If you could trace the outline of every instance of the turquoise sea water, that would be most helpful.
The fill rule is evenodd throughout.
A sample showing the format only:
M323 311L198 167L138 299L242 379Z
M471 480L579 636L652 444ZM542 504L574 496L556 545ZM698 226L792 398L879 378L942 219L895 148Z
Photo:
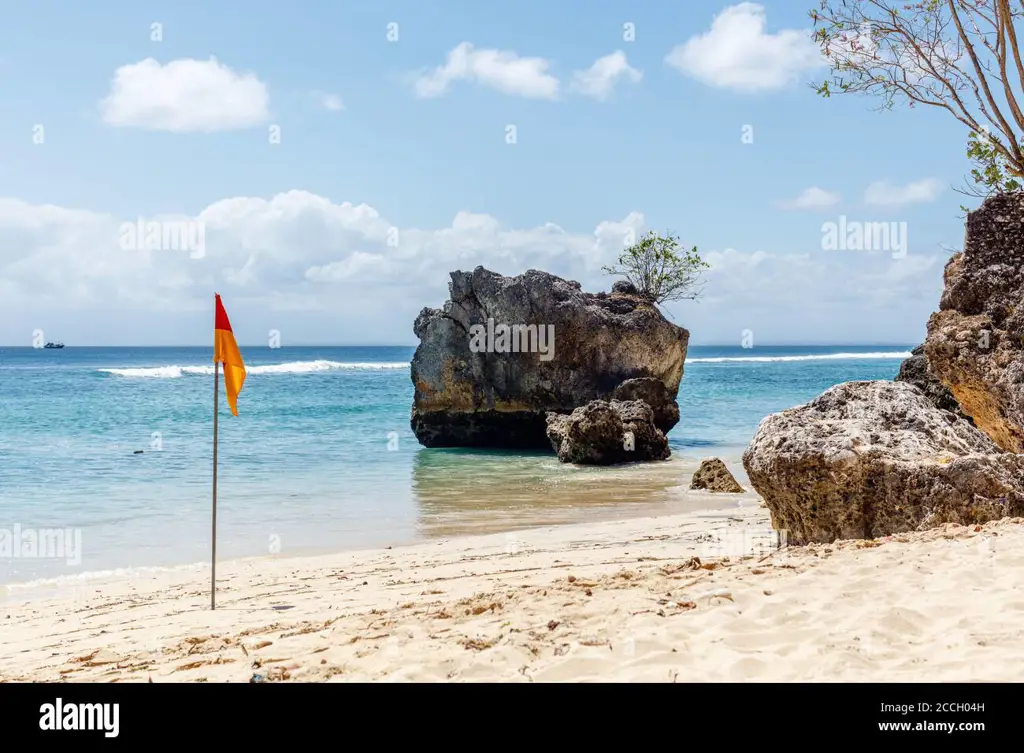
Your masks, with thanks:
M408 369L413 347L269 347L242 347L249 373L235 418L220 395L218 559L271 554L286 555L395 544L432 537L693 509L726 502L687 492L689 475L703 457L718 455L741 477L740 455L764 415L808 401L831 385L853 379L892 379L911 346L691 347L679 396L681 420L669 435L673 458L668 462L601 469L564 466L551 455L421 448L409 427L412 390ZM112 569L179 565L209 560L213 384L210 348L68 348L61 350L0 347L0 584L75 577ZM65 531L64 551L25 549L24 534Z

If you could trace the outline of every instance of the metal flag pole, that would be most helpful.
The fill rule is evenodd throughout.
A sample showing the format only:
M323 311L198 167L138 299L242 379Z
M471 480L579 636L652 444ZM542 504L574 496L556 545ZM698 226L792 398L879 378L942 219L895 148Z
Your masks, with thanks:
M219 402L219 362L215 360L215 385L213 431L213 465L212 488L212 541L211 564L211 610L215 610L216 575L217 507L217 477L218 455L218 424Z

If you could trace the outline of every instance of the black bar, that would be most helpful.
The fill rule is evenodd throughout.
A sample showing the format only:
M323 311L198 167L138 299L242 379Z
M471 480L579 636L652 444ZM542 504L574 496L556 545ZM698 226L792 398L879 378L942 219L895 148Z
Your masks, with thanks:
M878 740L897 747L945 737L964 747L1020 733L1011 720L1019 708L1022 686L1007 684L654 684L650 685L600 684L553 685L521 683L483 687L456 683L427 688L411 684L312 684L263 682L254 684L164 684L148 683L80 684L0 683L0 713L5 739L13 743L35 738L44 743L87 742L85 750L126 748L159 742L188 742L205 749L210 743L265 750L267 746L334 743L364 747L364 740L390 746L404 739L424 745L435 741L476 748L505 743L547 747L556 738L579 744L588 739L601 744L620 731L635 741L728 741L730 745L750 742L767 749L785 741L803 741L813 746L838 742ZM57 698L62 706L61 727L80 716L93 730L56 729ZM112 704L108 709L93 706L68 712L69 704ZM117 734L112 736L114 713L116 703Z

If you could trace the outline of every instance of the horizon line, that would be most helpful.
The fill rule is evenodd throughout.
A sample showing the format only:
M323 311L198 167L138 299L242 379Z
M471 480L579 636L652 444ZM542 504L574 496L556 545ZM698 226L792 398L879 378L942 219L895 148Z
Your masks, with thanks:
M710 343L690 344L686 347L736 347L752 350L768 347L907 347L917 347L907 342L872 342L850 343L798 342L786 342L764 343L747 347L733 343ZM279 346L272 348L264 343L256 344L240 344L238 348L258 348L272 350L281 350L289 348L313 348L317 347L328 348L336 347L357 348L416 348L420 344L350 344L328 343L303 343ZM130 344L108 345L66 345L61 349L76 348L206 348L213 349L213 344L185 344L163 345ZM40 350L48 350L42 347L8 344L0 344L0 348L12 348Z

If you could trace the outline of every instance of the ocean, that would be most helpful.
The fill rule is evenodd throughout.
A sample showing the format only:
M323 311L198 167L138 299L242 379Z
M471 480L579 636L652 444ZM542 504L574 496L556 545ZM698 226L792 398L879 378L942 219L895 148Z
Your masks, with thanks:
M704 457L721 456L744 484L740 455L764 416L805 402L836 383L852 380L892 379L911 346L690 347L678 399L682 419L669 435L673 457L669 461L609 468L579 468L560 464L552 454L422 448L408 427L413 391L408 369L414 347L241 347L249 373L234 418L220 390L217 560L266 555L288 556L392 545L472 533L508 533L528 527L678 512L736 503L735 499L687 491L690 475ZM211 348L67 347L61 350L0 347L0 585L70 582L116 571L210 562L213 377Z

